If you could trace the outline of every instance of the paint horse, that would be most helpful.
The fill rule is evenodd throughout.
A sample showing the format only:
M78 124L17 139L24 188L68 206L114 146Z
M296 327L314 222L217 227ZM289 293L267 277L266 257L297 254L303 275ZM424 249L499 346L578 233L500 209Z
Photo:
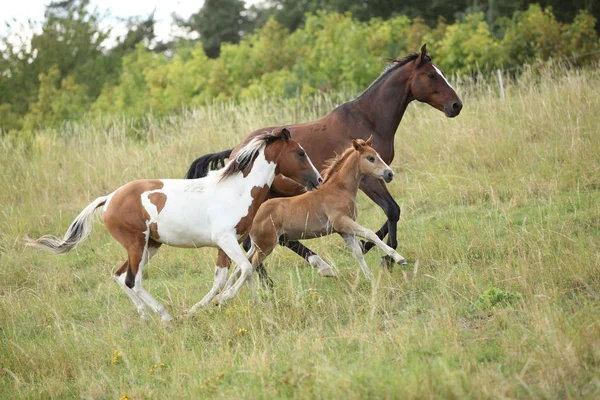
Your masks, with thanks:
M52 236L44 236L36 240L29 239L27 244L60 254L70 251L90 233L96 209L103 206L103 220L108 231L127 251L128 259L114 274L115 279L131 299L144 319L146 306L160 314L164 322L172 319L165 309L142 285L142 270L162 244L178 247L193 248L208 246L216 247L239 265L243 271L252 271L252 267L238 243L247 237L255 214L268 195L270 186L277 174L281 174L309 188L317 187L322 180L320 175L301 146L291 138L285 127L275 134L262 134L251 139L224 168L200 179L140 180L129 182L112 193L98 198L88 205L72 223L62 239ZM193 310L208 303L226 282L229 264L216 267L213 287L203 300L194 306ZM253 284L251 276L248 282L253 293Z
M322 118L311 122L288 126L294 139L303 146L320 172L325 168L325 161L342 152L351 145L352 139L359 138L366 140L371 135L374 139L374 149L380 154L383 161L390 165L394 157L394 137L407 107L414 100L424 102L441 111L450 119L460 114L463 104L442 73L432 62L424 45L419 53L412 54L397 60L391 60L393 64L385 69L379 77L360 95L355 99L339 106ZM376 234L380 238L388 235L387 244L393 248L397 247L396 231L400 215L400 208L382 182L374 177L365 177L360 184L360 188L366 195L383 209L388 220ZM191 164L186 178L196 178L207 175L208 171L239 151L238 148L200 157ZM304 258L324 275L330 274L331 268L316 254L302 245L299 241L290 240L284 244ZM284 197L302 194L304 189L288 179L277 176L271 190L271 197ZM373 243L363 243L365 252L372 247ZM260 129L249 136L251 137L259 134L265 129ZM219 258L225 258L220 253Z
M392 181L394 173L372 147L372 137L365 142L361 139L353 140L352 146L331 161L328 167L323 172L324 181L320 189L292 197L271 199L262 204L257 213L250 234L252 245L248 256L254 268L258 267L273 250L279 241L295 240L316 238L336 233L342 236L361 269L366 279L371 281L372 273L364 259L357 236L373 242L397 263L406 264L405 259L380 239L370 230L356 223L357 213L356 199L361 179L365 176L373 177L384 184ZM233 297L243 282L242 276L229 288L239 274L236 268L227 283L226 288L218 299L220 303Z

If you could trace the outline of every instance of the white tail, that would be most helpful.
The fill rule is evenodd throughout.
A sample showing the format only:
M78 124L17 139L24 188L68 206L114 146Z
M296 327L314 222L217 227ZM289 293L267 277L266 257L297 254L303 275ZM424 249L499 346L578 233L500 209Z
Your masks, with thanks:
M98 207L104 205L109 196L104 196L98 198L88 205L77 217L71 224L63 238L61 239L55 236L49 235L42 236L36 240L26 237L26 246L36 247L56 254L63 254L68 252L85 239L91 231L94 220L94 215Z

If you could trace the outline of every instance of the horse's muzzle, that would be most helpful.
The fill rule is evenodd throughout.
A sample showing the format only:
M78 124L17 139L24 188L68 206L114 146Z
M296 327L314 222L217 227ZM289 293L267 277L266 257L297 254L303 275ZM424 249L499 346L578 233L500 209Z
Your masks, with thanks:
M316 178L316 181L314 178L307 181L306 187L308 191L311 191L320 187L323 180L321 176L319 174Z
M393 180L394 174L392 170L387 170L383 172L383 179L386 183L390 183Z
M444 105L444 112L447 117L452 118L453 118L459 115L463 107L463 103L459 100L458 100L448 104Z

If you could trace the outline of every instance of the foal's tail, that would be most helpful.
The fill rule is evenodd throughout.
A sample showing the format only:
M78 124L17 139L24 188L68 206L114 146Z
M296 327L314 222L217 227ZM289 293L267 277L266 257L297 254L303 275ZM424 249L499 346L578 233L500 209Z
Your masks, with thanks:
M207 176L210 170L215 170L221 168L225 166L225 160L229 158L231 154L233 149L229 149L221 152L209 154L198 158L192 163L184 179L194 179L203 177Z
M26 237L26 246L36 247L56 254L63 254L68 252L87 237L91 231L94 220L94 216L97 208L105 204L108 196L104 196L98 198L88 205L77 217L71 224L66 233L62 239L51 235L46 235L41 237L36 240Z

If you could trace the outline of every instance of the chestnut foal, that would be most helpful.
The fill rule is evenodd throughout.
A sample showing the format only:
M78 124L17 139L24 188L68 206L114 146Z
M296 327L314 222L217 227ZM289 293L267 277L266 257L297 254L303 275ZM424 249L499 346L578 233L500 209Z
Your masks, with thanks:
M322 178L300 145L290 138L289 131L284 128L277 133L260 135L254 138L223 168L199 179L139 180L128 183L107 196L99 197L86 207L73 222L62 239L48 235L35 240L28 239L28 245L60 254L70 251L90 233L96 209L103 206L103 219L108 232L127 249L128 259L115 273L114 278L131 299L144 319L146 306L160 314L164 321L170 321L171 317L164 308L142 285L142 269L162 244L178 247L193 248L208 246L220 248L227 256L237 263L253 292L252 267L239 245L248 235L255 213L266 198L276 174L281 174L310 188L319 186ZM208 304L225 285L229 266L219 264L215 269L214 285L204 299L193 307L191 312L200 306Z
M295 240L315 238L335 233L340 234L346 242L367 280L371 280L372 274L364 259L361 247L358 241L357 236L373 242L397 263L406 264L405 259L392 248L379 239L375 233L356 222L357 214L356 198L361 179L364 175L376 178L383 182L390 182L395 174L372 147L372 136L366 141L360 139L352 141L352 146L339 156L332 160L329 166L323 171L324 181L320 189L292 197L271 199L262 204L255 217L250 234L253 243L248 255L254 269L272 252L281 237L285 240ZM216 299L221 302L233 297L236 292L230 293L228 288L240 273L236 269L226 284L225 292ZM239 288L242 278L235 283Z

